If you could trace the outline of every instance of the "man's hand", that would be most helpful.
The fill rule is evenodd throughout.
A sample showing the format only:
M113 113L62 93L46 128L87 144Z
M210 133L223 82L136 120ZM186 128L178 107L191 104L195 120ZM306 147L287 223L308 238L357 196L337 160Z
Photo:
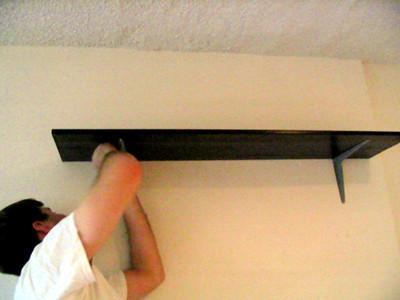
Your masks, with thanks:
M113 146L112 144L108 143L101 143L103 144L99 144L95 150L92 155L92 162L96 169L99 170L106 155L111 152L113 151L117 151L118 153L118 149Z

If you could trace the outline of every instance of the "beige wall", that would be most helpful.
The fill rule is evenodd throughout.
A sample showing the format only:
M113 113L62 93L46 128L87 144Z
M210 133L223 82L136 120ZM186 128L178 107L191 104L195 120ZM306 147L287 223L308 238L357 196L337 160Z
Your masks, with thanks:
M389 65L365 64L364 66L367 85L370 97L372 101L372 106L376 122L377 130L396 131L400 131L400 65ZM390 198L395 221L398 240L400 246L400 155L400 145L387 150L381 157L384 166L387 189Z
M375 130L379 124L376 114L376 99L370 97L363 66L359 61L206 53L140 52L118 49L31 48L1 47L0 52L0 137L1 207L25 197L35 197L56 210L70 212L76 207L89 188L96 174L88 162L62 163L50 133L52 128L150 128L209 129L278 129ZM151 221L167 273L167 280L148 299L396 299L399 294L400 260L391 201L395 192L389 189L390 174L384 170L386 153L369 160L349 160L345 164L347 204L341 205L331 160L143 162L144 180L139 195ZM106 272L128 265L126 234L122 222L113 237L94 261ZM0 279L1 294L11 295L15 278L3 275Z

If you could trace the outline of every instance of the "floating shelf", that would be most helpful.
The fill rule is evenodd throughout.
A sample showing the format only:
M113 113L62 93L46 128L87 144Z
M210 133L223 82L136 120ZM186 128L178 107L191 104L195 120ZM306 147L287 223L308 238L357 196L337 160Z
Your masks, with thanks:
M333 159L342 201L344 203L344 192L342 168L342 163L345 158L358 159L368 159L393 146L400 142L400 132L348 131L310 131L288 130L261 130L189 129L53 129L52 134L62 161L91 161L92 153L99 144L108 142L118 147L120 138L124 141L126 151L131 153L140 161L170 161L211 160L304 159Z

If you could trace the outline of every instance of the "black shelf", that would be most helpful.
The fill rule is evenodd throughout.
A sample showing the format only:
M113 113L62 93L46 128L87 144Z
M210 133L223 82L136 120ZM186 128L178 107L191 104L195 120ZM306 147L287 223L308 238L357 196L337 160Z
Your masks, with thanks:
M400 142L400 132L346 131L309 131L287 130L226 130L188 129L53 129L52 134L62 161L90 161L93 152L99 143L109 142L118 147L119 137L124 140L127 151L133 154L140 161L170 161L193 160L244 160L267 159L333 159L345 151L366 140L371 141L348 158L370 158Z
M62 161L91 161L92 153L100 143L110 143L133 154L140 161L171 161L216 160L299 159L332 159L340 195L341 202L345 204L345 195L343 169L342 163L346 159L368 159L395 145L400 142L400 132L348 131L310 131L288 130L231 130L217 129L213 130L205 129L53 129L52 134Z

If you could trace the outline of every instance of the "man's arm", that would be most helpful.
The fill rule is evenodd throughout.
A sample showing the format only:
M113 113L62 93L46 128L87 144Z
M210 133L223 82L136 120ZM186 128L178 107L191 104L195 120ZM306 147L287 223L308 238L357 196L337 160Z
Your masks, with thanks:
M124 215L124 219L128 229L130 238L130 254L133 267L134 268L124 271L128 289L128 299L135 299L138 297L142 297L148 294L162 283L165 278L164 270L159 252L157 246L155 238L146 214L137 196L135 196L128 203Z
M93 162L98 164L100 169L98 179L80 205L74 212L75 216L75 220L80 238L85 249L88 258L90 261L108 239L117 225L124 211L128 201L132 199L138 190L141 179L141 168L139 163L134 156L128 153L115 151L107 155L100 155L101 159L94 159ZM97 148L102 149L102 145ZM97 163L102 161L102 164ZM103 162L104 156L106 157Z

